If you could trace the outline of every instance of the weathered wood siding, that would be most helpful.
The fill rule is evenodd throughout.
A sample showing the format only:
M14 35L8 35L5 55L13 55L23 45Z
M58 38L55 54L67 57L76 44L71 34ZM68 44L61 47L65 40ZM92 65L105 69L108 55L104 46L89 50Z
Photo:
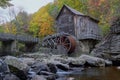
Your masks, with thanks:
M74 20L73 22L74 18L73 20L74 16L67 8L64 8L62 11L60 16L58 20L57 21L57 32L63 32L68 33L72 35L75 35L74 24Z
M81 40L84 39L89 39L100 40L101 38L101 37L100 33L101 35L100 31L101 32L98 26L98 24L88 17L80 16L74 18L76 22L75 26L76 30L75 28L76 32L76 35L77 39Z

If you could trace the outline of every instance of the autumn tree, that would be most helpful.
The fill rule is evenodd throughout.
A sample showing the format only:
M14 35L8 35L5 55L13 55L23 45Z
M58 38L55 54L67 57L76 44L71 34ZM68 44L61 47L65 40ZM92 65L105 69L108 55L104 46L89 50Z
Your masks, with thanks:
M43 37L47 35L55 33L54 32L54 28L53 27L54 23L54 19L53 18L49 13L48 11L50 4L47 5L43 7L37 12L34 14L33 13L32 20L30 22L30 27L29 28L30 32L34 34L34 36L41 37Z
M22 34L26 34L28 31L29 24L31 16L31 14L30 16L27 12L23 11L20 11L15 18L15 20L14 18L11 22L15 25L17 29L17 33Z
M57 17L58 13L63 5L65 4L70 6L78 10L79 11L87 12L87 6L85 6L87 0L78 0L80 1L76 0L54 0L54 2L52 3L50 3L45 6L41 8L40 9L39 11L34 14L33 13L32 19L30 23L30 27L29 29L32 34L34 34L34 36L44 37L44 36L52 34L55 32L54 26L56 15Z
M108 33L109 31L110 24L111 20L115 17L113 16L117 16L120 15L119 12L120 14L120 4L119 6L120 0L89 0L88 3L89 13L91 16L95 16L98 20L99 18L100 23L99 24L101 27L103 31L103 33L104 35Z
M4 29L5 27L4 31L5 33L9 33L16 34L17 29L16 31L17 28L16 27L12 22L13 19L16 18L17 13L14 7L10 7L9 10L7 18L8 20L5 24L5 26Z
M99 25L102 30L104 35L105 35L109 32L110 24L111 20L113 20L114 16L119 16L120 10L120 4L119 6L120 0L54 0L54 2L52 3L50 3L43 7L39 9L39 11L34 14L33 14L31 22L30 20L30 25L29 29L32 34L34 34L34 36L44 37L44 36L54 33L54 26L53 28L55 21L55 19L63 5L65 4L83 13L84 14L88 15L97 19L100 21Z
M28 26L29 22L29 18L28 14L24 11L22 10L24 9L20 8L17 9L13 7L10 7L9 10L8 17L9 21L8 19L9 22L6 23L5 28L5 32L7 33L20 34L26 33Z

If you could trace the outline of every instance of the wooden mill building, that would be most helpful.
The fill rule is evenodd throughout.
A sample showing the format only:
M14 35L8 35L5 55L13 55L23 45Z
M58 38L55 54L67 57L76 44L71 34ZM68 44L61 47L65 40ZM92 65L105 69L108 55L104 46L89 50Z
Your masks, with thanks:
M83 14L76 10L66 5L63 5L63 6L60 11L56 19L57 30L58 34L60 32L64 32L72 35L76 37L76 39L80 41L80 45L83 52L88 53L93 49L97 42L101 40L101 32L98 26L99 21L87 15Z

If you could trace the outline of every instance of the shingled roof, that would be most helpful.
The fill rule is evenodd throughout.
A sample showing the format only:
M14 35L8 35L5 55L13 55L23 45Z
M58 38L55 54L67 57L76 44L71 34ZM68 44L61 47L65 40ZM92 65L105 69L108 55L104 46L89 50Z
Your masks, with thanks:
M57 17L56 16L56 21L58 19L63 9L66 8L74 14L80 16L84 16L88 17L93 20L97 22L98 22L100 21L90 16L84 14L70 7L66 5L63 5L63 6L60 11Z
M82 13L81 13L78 11L66 5L63 6L65 6L73 13L77 15L86 16Z

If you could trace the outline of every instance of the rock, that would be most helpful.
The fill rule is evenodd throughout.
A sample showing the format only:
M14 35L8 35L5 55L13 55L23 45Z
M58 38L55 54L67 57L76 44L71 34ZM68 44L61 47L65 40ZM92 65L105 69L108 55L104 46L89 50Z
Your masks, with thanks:
M90 53L93 54L95 56L101 57L102 58L111 60L112 59L111 56L118 55L120 54L120 33L119 35L120 31L120 27L118 26L120 26L120 22L115 20L112 20L115 22L111 24L113 25L111 25L109 34L107 36L106 35L104 39L102 39L102 40L99 44L95 46L95 49ZM117 19L117 18L120 19L119 17L115 18Z
M75 80L75 78L71 77L70 77L66 80Z
M83 65L87 62L83 59L75 58L70 58L66 59L69 61L69 66L72 67L80 67L85 66Z
M108 66L112 66L112 61L106 60L105 60L105 65Z
M28 65L32 65L35 61L34 58L18 58L21 60L26 64Z
M44 71L42 71L38 74L41 75L46 75L46 76L50 75L54 75L55 74L50 72Z
M116 68L120 70L120 66L119 66Z
M120 55L115 55L117 56L112 56L112 61L114 66L120 66Z
M55 80L75 80L75 78L71 77L67 78L59 78Z
M46 71L50 72L49 67L48 68L47 64L40 62L38 62L38 61L34 63L31 67L33 72L36 72L37 74L41 72L42 71Z
M74 71L80 72L85 70L85 68L77 67L73 67L75 68L71 68L71 71L76 72Z
M5 76L3 80L20 80L18 77L12 74L9 74L5 75Z
M20 78L20 79L25 80L27 79L27 72L29 68L27 64L24 63L21 59L11 56L7 56L4 61L8 64L9 67L11 72Z
M83 59L87 62L86 64L87 66L100 67L104 67L105 65L105 60L100 58L94 57L87 55L82 55L78 58Z
M49 75L44 77L48 80L55 80L56 79L56 75Z
M14 67L20 70L24 70L24 69L28 68L28 65L24 63L21 59L11 56L7 56L4 61L9 65Z
M23 57L33 58L36 59L40 59L40 60L44 59L48 59L51 55L42 53L37 52L37 53L28 54L24 54Z
M59 63L56 63L56 66L60 69L64 71L66 71L70 70L70 69L69 65L61 63L57 62Z
M3 73L10 72L8 65L3 61L0 59L0 73Z
M55 64L51 63L48 63L47 65L49 68L50 72L55 73L57 72L57 68Z
M53 62L51 61L57 61L61 63L65 64L69 63L67 59L68 59L68 56L62 55L52 55L49 61Z
M28 72L27 78L28 77L30 79L31 79L36 76L36 73L32 71L31 72L31 68Z
M40 75L36 75L31 79L29 80L47 80L44 76Z
M120 62L120 55L115 55L117 56L112 56L114 60L119 60Z

